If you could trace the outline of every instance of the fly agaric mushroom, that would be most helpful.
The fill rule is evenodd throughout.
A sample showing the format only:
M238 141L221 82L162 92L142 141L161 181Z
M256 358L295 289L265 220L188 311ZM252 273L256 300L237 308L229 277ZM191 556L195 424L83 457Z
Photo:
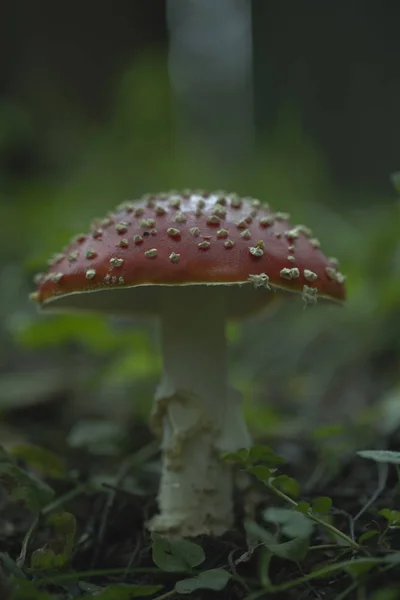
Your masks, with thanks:
M48 272L35 277L39 289L32 296L43 309L73 310L154 315L160 317L163 375L155 397L153 421L162 434L163 468L158 498L159 513L150 523L151 529L165 534L191 536L203 534L220 535L233 525L232 467L219 459L221 454L249 446L251 442L242 414L240 395L228 387L225 327L227 319L244 316L268 304L273 297L272 290L299 293L306 303L314 303L318 298L341 302L345 299L344 277L337 269L337 261L327 258L320 249L320 244L306 226L289 224L289 214L273 211L258 200L220 192L210 193L185 191L148 195L135 202L125 202L105 218L94 222L90 233L77 235L65 250L51 258Z

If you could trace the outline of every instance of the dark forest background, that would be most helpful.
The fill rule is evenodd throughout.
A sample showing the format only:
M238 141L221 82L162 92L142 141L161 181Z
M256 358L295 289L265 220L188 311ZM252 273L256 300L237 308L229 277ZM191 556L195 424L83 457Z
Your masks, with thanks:
M70 2L15 0L0 7L0 442L10 449L16 443L37 443L67 457L77 448L115 460L151 439L146 425L161 366L154 323L137 319L126 321L89 316L39 314L29 300L34 273L75 234L122 201L150 192L184 188L223 189L257 197L312 228L327 254L336 256L347 279L348 300L346 308L318 307L303 312L302 302L279 305L275 311L229 326L231 379L244 394L246 416L255 438L274 445L301 471L312 447L320 461L310 480L324 487L362 447L398 447L400 418L400 251L399 184L400 80L400 3L387 0L286 0L272 1L215 0L202 11L193 0L130 0Z

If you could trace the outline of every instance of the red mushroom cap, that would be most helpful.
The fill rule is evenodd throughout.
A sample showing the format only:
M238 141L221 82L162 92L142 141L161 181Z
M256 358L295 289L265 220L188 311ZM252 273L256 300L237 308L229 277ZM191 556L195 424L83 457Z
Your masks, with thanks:
M105 218L94 222L89 233L76 236L65 250L51 259L49 271L36 277L38 288L33 297L42 306L61 304L63 308L78 307L95 310L99 303L93 298L99 294L83 294L89 292L121 290L138 286L208 284L234 284L253 283L255 287L272 287L302 293L304 298L312 301L319 297L341 302L345 300L344 276L337 270L337 261L326 257L320 249L320 244L306 226L290 224L288 214L273 211L258 200L221 192L211 193L187 191L148 195L135 202L125 202ZM84 302L77 302L72 298L78 294L87 296Z

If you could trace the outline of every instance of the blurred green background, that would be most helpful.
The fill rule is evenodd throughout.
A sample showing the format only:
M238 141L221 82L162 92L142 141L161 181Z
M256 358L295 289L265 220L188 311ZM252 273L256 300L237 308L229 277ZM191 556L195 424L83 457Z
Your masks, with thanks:
M324 307L303 311L301 301L229 328L232 380L244 393L246 415L255 437L284 441L290 454L290 441L308 439L323 453L326 447L339 449L340 458L364 445L384 445L400 424L399 368L400 226L398 198L389 176L400 167L398 144L400 91L398 29L400 5L384 1L329 3L316 1L169 0L66 3L20 0L4 4L0 33L0 433L3 443L29 438L36 419L45 443L59 434L86 442L93 433L118 451L129 446L128 426L147 421L160 368L155 324L138 320L127 321L89 317L39 315L28 299L34 273L74 235L121 202L147 192L186 188L224 189L259 198L313 228L327 254L337 256L348 279L348 306L344 309Z

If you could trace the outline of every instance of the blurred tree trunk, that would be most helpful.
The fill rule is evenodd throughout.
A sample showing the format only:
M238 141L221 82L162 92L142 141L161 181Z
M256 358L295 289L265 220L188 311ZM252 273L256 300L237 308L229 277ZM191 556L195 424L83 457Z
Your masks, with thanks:
M169 29L169 70L176 106L176 114L181 144L190 150L199 147L226 163L236 162L252 152L254 135L253 120L251 1L246 0L167 0L167 17Z

